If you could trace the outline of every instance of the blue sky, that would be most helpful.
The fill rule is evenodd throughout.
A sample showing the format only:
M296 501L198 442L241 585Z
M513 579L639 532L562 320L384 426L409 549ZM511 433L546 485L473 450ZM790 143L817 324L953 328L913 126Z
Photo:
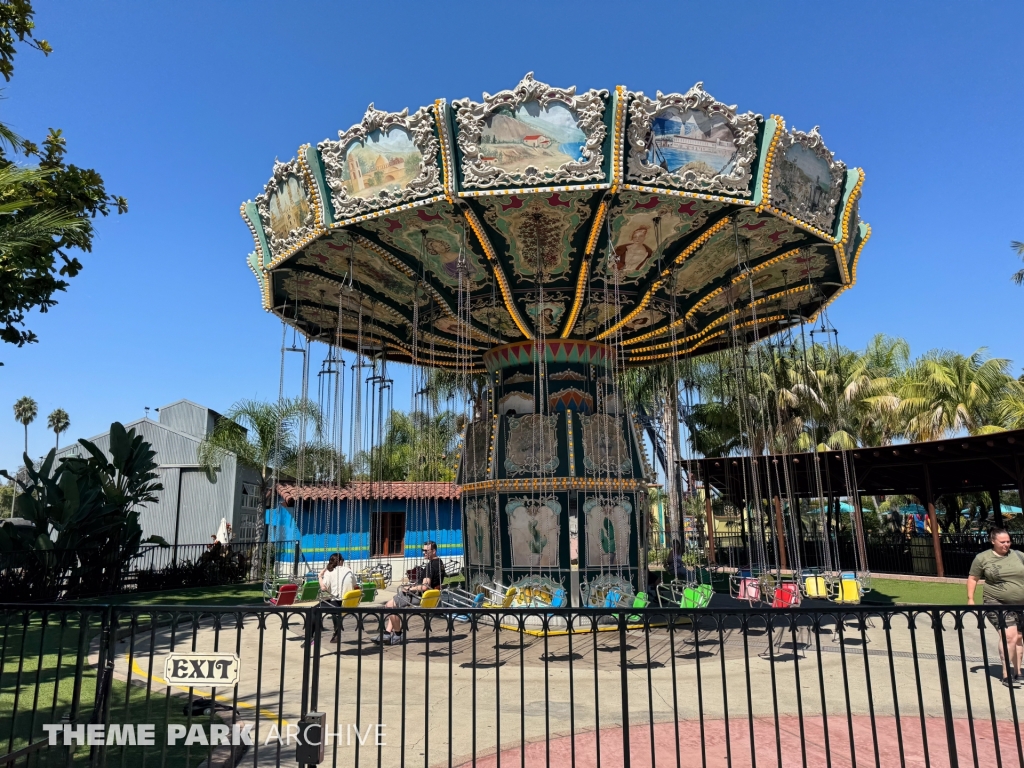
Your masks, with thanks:
M276 157L287 161L303 142L318 142L359 121L368 103L393 110L513 87L527 70L553 85L683 92L699 79L716 98L765 115L777 113L802 131L817 125L836 156L867 171L861 213L874 232L861 260L857 287L843 295L830 314L844 344L857 347L879 330L907 337L915 354L937 346L970 352L981 346L1024 366L1023 293L1008 278L1021 265L1008 244L1024 238L1021 194L1024 165L1019 139L1024 112L1019 39L1024 10L1021 3L685 3L521 2L517 3L37 2L37 29L55 48L50 58L23 49L0 109L0 119L38 142L49 125L65 129L71 162L100 170L111 192L128 197L131 212L99 222L94 252L81 258L86 268L51 312L30 317L40 343L22 348L0 347L0 467L13 468L21 457L22 431L10 408L17 397L31 394L40 404L40 418L30 428L30 454L38 457L53 443L44 418L55 406L67 409L73 425L65 440L102 432L112 420L131 421L154 407L185 397L224 411L239 397L277 397L280 325L263 311L244 257L253 246L237 207L261 191ZM410 386L399 377L398 396Z

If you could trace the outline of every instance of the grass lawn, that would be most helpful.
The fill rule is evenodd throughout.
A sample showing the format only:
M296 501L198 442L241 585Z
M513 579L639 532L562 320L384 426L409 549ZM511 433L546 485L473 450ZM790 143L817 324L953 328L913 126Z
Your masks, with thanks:
M61 717L73 711L76 687L78 694L76 723L87 723L94 708L96 695L96 670L83 662L81 668L76 665L79 650L87 648L100 629L98 614L84 619L72 614L63 625L59 616L50 615L44 627L42 616L35 613L25 625L19 618L0 626L0 755L46 738L42 724L59 722ZM166 731L168 723L189 724L189 719L184 713L186 698L167 694L166 689L154 689L147 700L147 689L115 679L111 682L109 723L152 723L156 725L154 746L107 747L107 765L196 766L208 756L204 747L167 746ZM64 748L48 748L38 753L27 764L31 766L64 765ZM90 747L78 747L74 755L74 763L85 765L89 761ZM210 718L198 716L192 722L206 724Z
M908 580L879 578L873 576L871 580L871 591L866 593L863 600L865 604L880 605L966 605L966 584L956 584L912 581ZM975 601L981 604L983 586L976 591Z
M223 606L263 604L262 583L255 584L240 584L161 591L157 592L138 592L78 601L79 604L92 605L112 605L130 607L145 607L157 605L196 606Z

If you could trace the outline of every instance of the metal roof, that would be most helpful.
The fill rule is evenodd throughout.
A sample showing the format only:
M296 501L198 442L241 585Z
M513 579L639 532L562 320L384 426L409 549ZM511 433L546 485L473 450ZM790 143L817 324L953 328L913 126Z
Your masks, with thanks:
M850 496L849 487L855 487L861 495L881 495L902 494L936 497L944 493L988 492L994 490L1018 490L1024 497L1024 429L993 434L936 441L813 453L766 455L754 457L724 457L682 460L682 467L734 500L746 499L755 486L753 471L757 472L757 487L762 497L780 495L800 497L827 495Z

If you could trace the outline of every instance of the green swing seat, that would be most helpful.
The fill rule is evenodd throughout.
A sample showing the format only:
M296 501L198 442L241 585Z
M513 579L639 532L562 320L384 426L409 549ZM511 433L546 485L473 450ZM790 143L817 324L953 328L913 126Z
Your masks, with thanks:
M695 587L688 587L684 588L682 597L680 603L680 608L687 609L701 609L709 607L714 592L711 584L701 584Z

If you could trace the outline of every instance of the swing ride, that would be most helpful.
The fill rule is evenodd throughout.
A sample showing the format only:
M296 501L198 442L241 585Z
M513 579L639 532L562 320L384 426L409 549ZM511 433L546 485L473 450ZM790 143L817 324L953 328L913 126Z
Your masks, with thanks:
M325 347L318 394L331 442L350 456L386 450L395 388L393 363L411 364L410 406L430 419L451 408L463 418L456 477L443 481L459 485L464 586L447 590L440 604L456 607L645 607L650 596L685 607L706 607L712 590L708 567L692 580L648 592L649 486L656 479L642 435L647 425L630 405L624 385L631 370L680 363L719 350L745 362L771 338L788 343L855 282L857 261L870 230L857 216L863 173L835 159L818 132L788 129L782 117L740 113L696 85L685 93L558 89L528 75L512 89L393 113L369 107L361 122L275 166L263 193L240 208L256 244L248 259L266 309L291 328L304 363L303 396L307 396L313 343ZM799 554L773 544L785 537L750 534L750 558L730 578L734 596L784 608L807 596L851 597L834 576L843 570L831 561L821 574L802 575ZM750 471L745 510L750 531L795 524L795 501L782 480ZM664 445L654 445L668 482L670 535L680 541L683 496L697 493L676 418L672 417ZM363 513L332 520L329 506L323 525L349 537L331 539L326 548L361 540L380 541L385 523L371 461ZM428 499L407 501L407 529L431 533L442 526ZM389 563L377 547L360 563L369 578ZM736 449L759 461L772 461L769 447L748 441ZM766 513L774 497L786 500L786 508ZM337 471L319 482L341 487ZM440 396L442 376L456 395ZM287 348L282 341L282 395ZM680 391L673 365L669 388ZM350 356L347 396L344 352Z

